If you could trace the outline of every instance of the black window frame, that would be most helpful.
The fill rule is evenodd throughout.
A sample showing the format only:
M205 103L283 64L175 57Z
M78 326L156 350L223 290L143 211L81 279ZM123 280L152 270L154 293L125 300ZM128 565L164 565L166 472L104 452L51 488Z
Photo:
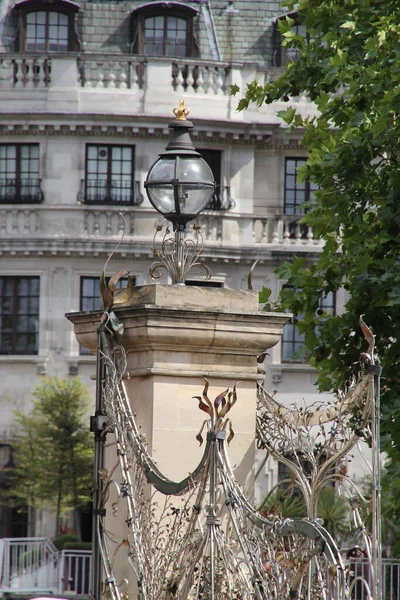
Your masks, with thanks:
M171 2L155 2L134 10L131 17L132 53L137 55L150 56L156 58L164 57L174 59L197 58L199 53L194 33L194 17L198 14L197 10L189 6L183 6L182 4ZM169 17L180 19L184 19L186 23L186 50L184 56L166 53L167 45L167 22ZM147 54L145 46L145 23L148 18L162 17L164 21L163 32L163 54Z
M82 182L82 187L81 191L78 195L78 200L82 201L86 204L110 206L137 205L143 201L143 196L140 194L138 186L135 182L135 146L126 144L86 144L85 149L85 178ZM117 149L122 150L129 149L131 152L131 168L129 185L124 187L122 177L120 180L121 188L114 184L117 182L113 178L112 166L113 164L113 151ZM89 160L89 152L91 148L107 148L108 153L107 158L107 178L105 187L100 183L98 177L93 178L94 185L91 185L91 173L88 172ZM113 191L119 190L124 199L113 198ZM98 158L97 162L100 164ZM99 172L97 169L97 176Z
M15 148L15 173L11 176L7 176L7 170L4 180L2 171L0 174L0 204L33 204L42 203L44 196L41 189L40 166L40 145L35 143L0 143L0 148ZM37 158L31 159L37 161L38 167L34 177L23 178L22 163L24 159L22 156L23 149L37 149Z
M37 355L39 351L39 344L40 294L40 276L18 276L0 275L0 355ZM19 292L18 287L23 280L27 282L35 281L37 292L23 295ZM35 332L27 330L18 331L23 317L36 319ZM5 296L3 291L5 280L12 282L12 295ZM3 337L8 328L11 333L11 343L6 347ZM20 306L22 298L28 298L27 306L27 312L21 312ZM37 304L37 310L34 312L28 308L34 298ZM11 322L12 326L5 329L3 318L9 318ZM17 338L19 335L27 337L26 341L20 346ZM11 298L11 308L7 311L6 298ZM29 342L29 336L34 336L34 342ZM28 288L31 287L28 282Z
M304 364L307 359L306 351L301 356L300 353L301 349L304 348L304 334L300 334L296 326L297 322L301 321L302 315L294 315L288 324L287 322L283 328L281 344L281 362L287 364ZM319 299L318 303L317 314L321 311L324 312L328 310L334 315L336 314L336 293L330 291ZM291 289L291 286L285 285L284 284L283 289ZM288 348L292 350L287 351Z
M313 202L313 194L317 188L308 177L301 185L297 180L297 169L306 163L308 157L285 157L284 184L284 214L287 216L304 216L309 209L303 205L309 203L311 206ZM294 202L289 204L288 199L288 194L291 190L294 194ZM294 162L294 173L288 171L288 162ZM289 187L288 180L289 177L294 177L294 182L293 187ZM289 206L294 208L292 212L288 210ZM298 196L304 196L301 200L297 200ZM304 185L304 189L300 186Z
M318 189L316 185L311 182L309 178L300 184L297 180L297 169L306 163L307 157L285 157L284 182L284 213L285 217L289 217L293 216L296 220L292 222L288 222L286 226L289 233L289 238L294 239L298 237L302 239L306 239L308 234L309 229L307 225L303 223L298 224L298 217L303 217L314 203L313 193ZM293 173L288 171L288 162L295 162L294 166ZM291 191L294 197L293 203L288 203L288 196ZM288 183L289 178L293 179L292 188Z
M79 6L73 2L66 0L38 0L28 0L18 5L15 9L18 15L18 34L15 40L15 51L20 52L28 52L34 54L53 54L62 53L65 51L51 50L48 47L49 39L46 35L46 50L27 50L26 46L27 20L27 15L36 12L56 13L66 16L68 20L68 36L66 52L80 52L80 45L76 30L75 21L76 14L79 10ZM48 26L49 18L47 14L46 19L47 24L46 29L48 35Z

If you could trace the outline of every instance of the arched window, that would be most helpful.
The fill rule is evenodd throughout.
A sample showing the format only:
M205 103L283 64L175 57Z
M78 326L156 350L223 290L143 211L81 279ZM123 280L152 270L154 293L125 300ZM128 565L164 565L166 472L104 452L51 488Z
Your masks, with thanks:
M152 4L139 7L132 13L132 25L133 53L149 56L171 57L175 58L196 57L198 53L193 31L193 19L197 14L197 10L177 2L153 2Z
M75 29L75 15L79 8L77 4L68 0L49 0L45 2L41 0L23 0L14 5L19 12L19 35L17 41L17 50L24 52L54 52L60 53L79 50L79 44Z

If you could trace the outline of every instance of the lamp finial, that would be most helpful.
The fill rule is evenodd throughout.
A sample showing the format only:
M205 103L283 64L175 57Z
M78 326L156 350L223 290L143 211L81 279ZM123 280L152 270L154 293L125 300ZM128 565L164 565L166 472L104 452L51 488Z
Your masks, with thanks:
M176 118L176 120L186 120L186 117L190 114L190 110L184 106L184 101L180 99L179 103L179 107L173 109L173 113L175 114Z

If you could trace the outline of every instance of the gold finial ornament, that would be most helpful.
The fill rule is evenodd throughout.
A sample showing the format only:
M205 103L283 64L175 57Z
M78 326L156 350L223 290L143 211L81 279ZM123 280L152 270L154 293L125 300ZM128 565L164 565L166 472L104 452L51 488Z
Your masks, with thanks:
M190 114L190 110L184 106L184 101L180 99L179 103L179 107L173 109L173 113L175 114L177 120L186 120L186 117Z

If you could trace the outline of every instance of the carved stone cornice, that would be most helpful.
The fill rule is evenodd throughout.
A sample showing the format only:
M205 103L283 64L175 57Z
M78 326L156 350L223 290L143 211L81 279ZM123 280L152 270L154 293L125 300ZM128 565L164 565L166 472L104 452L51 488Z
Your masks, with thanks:
M159 139L165 141L169 139L169 131L164 119L159 123L148 123L139 121L134 116L132 120L133 124L110 122L99 123L99 118L94 122L90 122L90 114L87 122L71 121L58 122L49 115L46 119L36 116L39 122L35 123L35 117L29 114L29 123L23 122L22 116L13 114L8 117L0 115L0 136L71 136L88 138L92 136L101 137L124 137L140 139ZM257 123L217 122L197 120L193 136L195 142L216 143L227 143L231 145L246 145L260 147L293 147L297 148L301 140L292 138L283 140L281 138L282 131L274 124ZM275 134L275 130L279 131L279 138Z

